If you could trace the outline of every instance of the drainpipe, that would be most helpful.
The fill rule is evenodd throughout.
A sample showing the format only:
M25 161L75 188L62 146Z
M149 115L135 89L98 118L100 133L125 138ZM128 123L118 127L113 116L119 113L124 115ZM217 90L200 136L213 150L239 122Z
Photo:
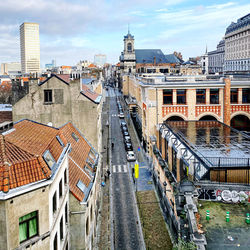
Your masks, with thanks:
M158 126L158 90L156 87L156 110L157 108L156 113L156 123Z

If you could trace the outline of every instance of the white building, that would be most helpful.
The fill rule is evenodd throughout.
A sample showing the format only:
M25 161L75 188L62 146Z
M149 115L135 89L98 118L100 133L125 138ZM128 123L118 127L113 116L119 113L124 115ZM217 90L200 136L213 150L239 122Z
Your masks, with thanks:
M21 63L19 62L12 62L8 63L2 63L1 66L1 74L4 75L15 75L19 73L21 73Z
M217 49L213 51L208 52L208 70L209 74L219 73L222 74L223 72L224 61L225 51L225 40L221 40L217 46Z
M102 54L98 54L94 56L94 64L95 64L100 67L104 67L102 66L106 63L107 59L106 55Z
M208 74L208 58L207 47L206 50L205 54L203 54L200 58L199 62L198 63L202 68L202 74Z
M22 74L29 73L39 73L40 71L40 49L39 28L39 24L35 23L28 23L24 22L20 27L20 40L21 58Z
M250 16L250 12L249 14L238 19L236 23L232 22L226 30L225 37L225 55L224 72L227 73L242 73L240 74L250 73Z

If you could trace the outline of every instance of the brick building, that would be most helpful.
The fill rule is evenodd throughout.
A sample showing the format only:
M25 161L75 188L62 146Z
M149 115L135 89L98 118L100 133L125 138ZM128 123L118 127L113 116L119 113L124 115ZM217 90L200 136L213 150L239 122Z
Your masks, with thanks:
M197 121L202 120L216 120L240 129L246 131L250 131L250 80L246 79L243 81L232 79L208 80L205 76L199 77L164 77L160 76L147 76L143 77L123 76L123 93L127 98L127 102L132 116L136 121L140 137L143 142L144 147L148 150L150 141L149 137L155 134L155 126L169 120Z

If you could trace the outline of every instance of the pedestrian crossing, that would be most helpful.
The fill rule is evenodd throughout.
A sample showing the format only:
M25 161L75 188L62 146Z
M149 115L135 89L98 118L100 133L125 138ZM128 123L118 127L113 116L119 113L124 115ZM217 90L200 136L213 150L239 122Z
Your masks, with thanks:
M112 172L115 173L127 173L128 171L127 165L113 165L112 168Z

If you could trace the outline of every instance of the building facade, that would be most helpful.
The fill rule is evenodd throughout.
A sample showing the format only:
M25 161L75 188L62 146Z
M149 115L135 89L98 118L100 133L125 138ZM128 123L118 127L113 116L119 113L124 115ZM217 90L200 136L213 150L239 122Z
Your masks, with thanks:
M124 74L125 73L135 73L136 69L136 59L134 45L134 36L131 35L129 31L128 30L128 34L125 36L124 37L124 49L120 57L120 67Z
M89 86L80 83L80 79L71 80L69 75L52 75L42 82L38 82L37 80L30 80L29 85L29 93L13 105L13 121L17 121L26 118L35 120L35 121L47 124L50 123L54 126L59 127L70 121L84 134L86 134L87 139L98 151L101 144L101 121L102 99L102 87L100 81L98 84Z
M24 22L20 27L20 39L21 61L21 68L22 74L29 73L40 73L40 47L39 28L39 24L35 23L30 23Z
M222 80L207 80L205 76L195 78L189 77L142 77L124 76L123 81L123 94L127 96L130 111L132 116L135 117L138 129L141 133L140 137L145 149L149 149L150 136L155 134L155 126L160 123L170 120L181 120L188 121L192 120L196 121L203 120L216 120L246 131L250 131L250 80L246 81L239 81L227 79Z
M250 41L250 14L247 15L242 17L238 19L236 23L233 22L227 27L225 35L225 54L224 73L231 73L250 74L250 45L249 47Z
M107 61L107 56L103 54L98 54L94 56L94 64L95 64L99 67L103 67L104 65Z
M12 75L10 76L21 74L21 63L17 62L13 62L9 63L2 63L1 66L1 74L6 75Z
M0 243L1 249L70 249L69 236L69 220L68 216L69 196L68 173L68 153L70 146L61 134L58 129L26 120L15 123L14 128L2 134L1 136L0 199L0 226L1 230L0 239Z
M219 74L223 74L224 61L225 51L225 40L221 40L217 46L217 49L213 51L208 52L208 73L211 74L215 74L215 73Z

